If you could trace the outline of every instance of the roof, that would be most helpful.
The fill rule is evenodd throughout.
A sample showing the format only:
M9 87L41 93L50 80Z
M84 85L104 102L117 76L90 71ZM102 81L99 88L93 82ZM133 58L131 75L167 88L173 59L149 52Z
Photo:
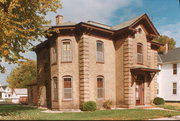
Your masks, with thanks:
M92 21L83 22L79 22L82 23L84 23L92 25L106 29L112 30L116 30L114 31L119 30L125 28L126 28L132 25L142 17L147 14L144 14L146 13L142 14L138 16L131 19L129 19L129 20L115 26L110 26L100 23ZM63 24L52 26L54 27L67 26L71 26L79 24L79 23L71 22L66 22L62 23Z
M111 28L114 30L117 30L125 28L130 26L131 25L144 15L143 13L142 15L141 15L129 20L122 23Z
M1 86L4 90L9 86Z
M168 51L168 53L163 55L159 55L162 61L162 63L171 62L173 62L180 61L180 47L178 48L176 48L172 50Z
M134 67L130 69L132 70L130 71L139 71L137 72L141 71L154 72L159 72L161 70L152 68L138 67Z
M77 24L77 23L69 21L70 22L64 22L58 25L53 26L55 27L58 26L56 27L61 26L72 26Z
M15 90L14 88L14 92L17 94L15 95L27 95L27 89L25 88L19 88L21 89L16 88Z
M67 29L71 30L76 29L77 26L77 28L77 29L81 29L82 28L78 28L78 27L87 27L99 30L100 31L108 32L109 33L113 36L117 36L116 31L118 34L119 30L124 30L128 29L132 31L138 31L134 29L135 25L140 21L142 20L146 20L147 22L146 26L152 29L148 30L150 31L149 35L156 37L160 35L159 34L155 27L154 26L146 13L143 14L142 14L136 17L122 23L118 25L114 26L110 26L96 22L92 21L76 23L74 22L65 22L61 24L53 26L50 27L53 28L58 28L62 30L64 29L65 30L69 30ZM45 45L46 45L48 41L47 40L42 43L41 43L34 48L32 49L35 51L38 49L36 48L40 48ZM155 42L153 43L157 46L159 46L161 45Z

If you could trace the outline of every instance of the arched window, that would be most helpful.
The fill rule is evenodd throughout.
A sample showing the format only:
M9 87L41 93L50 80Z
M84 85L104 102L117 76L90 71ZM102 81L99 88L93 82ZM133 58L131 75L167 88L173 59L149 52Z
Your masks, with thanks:
M71 62L72 60L72 53L71 40L67 39L66 40L62 40L62 62Z
M96 44L96 61L99 62L104 62L104 45L102 41L97 41Z
M70 76L64 76L63 79L63 99L66 100L71 100L72 98L72 77Z
M57 101L58 99L58 78L57 77L53 77L53 87L54 97L54 101Z
M104 98L104 77L102 76L97 76L97 98L100 99Z
M51 50L52 57L51 55L52 59L52 64L56 64L57 62L57 48L56 43L53 43Z
M143 64L143 45L140 43L138 43L137 46L137 63L139 64Z

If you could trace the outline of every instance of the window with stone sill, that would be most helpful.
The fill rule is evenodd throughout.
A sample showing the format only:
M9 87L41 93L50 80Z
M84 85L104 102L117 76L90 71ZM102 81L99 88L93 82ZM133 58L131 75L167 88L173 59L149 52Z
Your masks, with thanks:
M139 64L143 64L143 45L140 43L138 43L137 46L137 63Z
M72 100L72 77L70 76L64 76L63 79L63 99L66 100Z
M57 48L56 43L53 43L51 50L51 53L52 57L51 55L52 59L52 64L56 64L57 62Z
M99 62L104 62L104 43L101 41L97 41L96 44L96 61Z
M67 39L68 40L62 40L62 62L71 62L72 60L72 53L71 40Z
M57 77L53 77L53 83L54 97L54 101L57 101L58 99L58 78Z
M103 76L98 76L97 79L97 98L99 99L103 99L104 97L104 80Z

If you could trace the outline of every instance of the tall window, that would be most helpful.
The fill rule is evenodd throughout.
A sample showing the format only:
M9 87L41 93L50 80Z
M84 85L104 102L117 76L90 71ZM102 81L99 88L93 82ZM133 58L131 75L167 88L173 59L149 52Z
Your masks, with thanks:
M173 84L173 94L177 94L177 83L175 81Z
M137 46L137 63L139 64L143 64L143 45L140 43L138 43Z
M58 99L58 78L57 77L53 77L53 80L54 84L53 82L54 95L54 100L57 101Z
M173 74L177 74L177 64L173 64Z
M57 62L57 48L56 43L54 43L51 50L52 52L52 64L58 63Z
M2 97L2 92L0 92L0 100Z
M63 91L63 98L66 100L68 100L72 99L72 77L68 76L67 77L63 77L63 86L64 84Z
M100 98L104 98L104 82L103 77L97 77L97 98L102 99Z
M71 44L70 40L63 40L62 43L62 62L71 62L72 60L71 46Z
M96 58L97 62L104 62L104 51L103 42L99 41L97 41L96 44Z

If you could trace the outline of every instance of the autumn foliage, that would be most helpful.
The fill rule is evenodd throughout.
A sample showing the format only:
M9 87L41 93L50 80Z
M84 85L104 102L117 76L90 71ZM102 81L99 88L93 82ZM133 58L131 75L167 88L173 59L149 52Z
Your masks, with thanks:
M48 30L47 29L46 25L50 23L50 21L45 20L45 15L49 12L56 12L57 9L62 7L61 6L60 0L0 0L0 71L4 73L5 69L2 65L1 63L4 59L5 62L12 63L18 63L25 57L21 56L21 53L25 53L27 51L31 48L32 48L32 42L37 40L39 37L43 37L45 35L44 31Z
M8 76L6 81L8 82L10 87L13 88L22 88L27 87L27 84L29 84L35 81L36 80L36 76L37 70L36 72L37 68L36 65L36 61L30 60L23 62L21 65L12 70L9 76Z

